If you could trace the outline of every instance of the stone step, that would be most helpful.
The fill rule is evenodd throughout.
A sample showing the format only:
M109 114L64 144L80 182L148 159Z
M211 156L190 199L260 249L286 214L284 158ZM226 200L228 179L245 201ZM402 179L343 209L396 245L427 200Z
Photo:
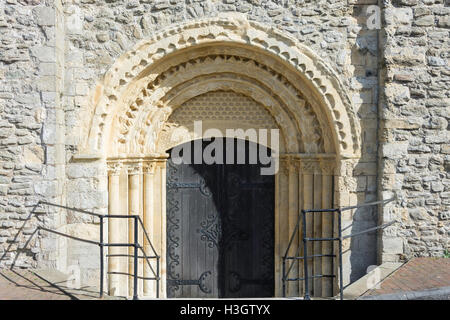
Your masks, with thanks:
M63 273L57 270L47 269L26 269L15 268L11 269L0 269L0 300L18 299L25 300L59 300L63 299L82 300L94 300L99 299L99 294L98 287L92 286L82 286L78 288L74 288L71 284L71 276ZM122 298L105 295L100 299L105 300L117 300Z
M403 265L403 263L387 262L375 268L364 276L359 279L348 286L344 290L344 299L348 300L352 300L357 299L362 296L366 292L374 288L377 286L385 279Z
M74 288L72 284L73 282L71 278L71 275L63 273L57 270L45 269L37 269L29 271L40 279L46 282L58 290L69 296L73 299L80 300L86 300L99 299L99 290L98 286L83 286L83 285L78 288ZM112 297L104 294L101 300L115 300L122 299L124 298Z

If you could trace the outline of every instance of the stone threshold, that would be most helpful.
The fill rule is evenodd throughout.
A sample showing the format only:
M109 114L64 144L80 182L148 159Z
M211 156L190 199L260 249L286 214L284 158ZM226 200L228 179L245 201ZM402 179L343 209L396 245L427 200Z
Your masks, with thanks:
M397 262L386 262L377 267L359 279L348 286L344 290L344 300L354 300L360 298L363 294L379 285L385 279L401 267L405 263ZM335 297L339 298L339 295Z
M423 290L419 291L405 291L388 294L377 295L369 296L365 296L358 299L360 300L414 300L422 298L427 298L444 295L450 295L450 286L446 286L448 287L443 287Z
M67 281L69 281L71 275L66 274L61 272L57 270L49 269L30 269L29 271L36 275L36 276L64 294L75 300L122 300L125 298L118 297L114 297L104 294L103 298L99 299L99 291L98 286L86 285L79 288L72 288L67 285Z

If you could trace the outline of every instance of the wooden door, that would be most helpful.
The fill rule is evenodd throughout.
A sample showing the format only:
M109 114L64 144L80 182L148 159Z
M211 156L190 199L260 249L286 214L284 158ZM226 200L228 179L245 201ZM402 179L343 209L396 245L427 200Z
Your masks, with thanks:
M271 297L274 293L274 176L264 176L260 174L260 164L225 164L174 164L169 158L167 173L167 287L168 297L186 298L205 297ZM250 149L258 146L249 142L245 142L246 160ZM210 143L203 141L203 148ZM189 143L192 150L194 143ZM225 158L227 150L223 150Z

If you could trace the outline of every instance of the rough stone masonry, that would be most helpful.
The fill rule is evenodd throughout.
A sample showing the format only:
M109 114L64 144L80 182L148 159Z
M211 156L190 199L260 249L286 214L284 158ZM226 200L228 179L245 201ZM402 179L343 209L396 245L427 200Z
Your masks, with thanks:
M384 210L363 212L353 218L361 229L394 220L396 224L375 235L369 234L352 244L351 267L345 282L351 282L362 276L369 265L402 260L415 256L442 256L449 248L450 222L450 144L449 123L450 81L449 54L450 2L446 0L126 0L0 0L0 267L47 267L63 269L72 264L83 265L83 275L88 279L98 267L97 253L71 241L62 241L35 228L39 225L91 236L98 221L35 204L41 200L106 214L108 202L107 186L98 178L107 174L95 165L77 163L72 157L77 154L85 115L83 110L96 83L119 57L129 51L140 41L171 25L214 16L224 12L244 13L248 20L263 23L292 36L315 52L337 73L351 99L353 109L361 123L362 156L360 165L348 183L354 185L354 196L363 202L397 196L395 203ZM370 6L379 8L381 27L372 29L367 23ZM93 225L81 230L79 225Z

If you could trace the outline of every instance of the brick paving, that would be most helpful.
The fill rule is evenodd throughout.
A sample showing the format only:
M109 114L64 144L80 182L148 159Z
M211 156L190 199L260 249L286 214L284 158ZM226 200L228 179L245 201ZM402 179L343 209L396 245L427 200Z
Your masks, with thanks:
M391 294L393 293L413 291L419 291L450 286L450 258L419 257L412 259L398 269L380 284L380 288L371 290L364 294L364 296L371 295Z
M421 257L412 259L398 269L380 284L380 288L371 290L365 293L364 296L371 295L377 295L413 291L419 291L443 287L450 287L450 258L441 258ZM0 269L0 300L60 300L83 299L96 299L95 294L72 294L65 290L65 283L54 283L58 288L54 287L48 282L39 277L31 271L18 269Z

